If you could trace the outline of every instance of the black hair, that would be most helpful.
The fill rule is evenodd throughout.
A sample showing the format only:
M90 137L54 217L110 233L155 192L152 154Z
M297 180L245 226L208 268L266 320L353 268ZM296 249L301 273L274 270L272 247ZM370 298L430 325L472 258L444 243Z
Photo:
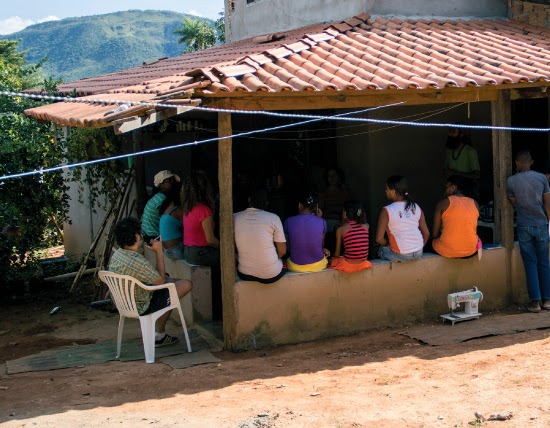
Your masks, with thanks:
M266 210L268 206L268 197L266 189L263 187L259 187L250 192L248 199L248 206L251 208L255 208L263 210Z
M194 207L200 204L204 204L213 210L215 206L212 194L212 186L205 172L201 170L194 170L183 182L180 197L184 215L188 214Z
M137 219L130 217L120 220L115 226L114 231L114 235L116 243L122 248L126 246L131 246L135 244L136 240L136 235L141 233L141 223Z
M408 189L408 182L405 176L398 175L394 175L389 177L386 181L386 185L390 190L394 190L401 198L405 199L406 203L405 207L405 211L410 210L414 214L416 208L416 204L412 198L409 194Z
M473 197L473 193L474 183L471 179L457 175L451 175L445 180L452 185L456 186L457 190L464 195L469 197Z
M526 149L518 152L517 153L514 160L526 162L531 162L529 161L533 160L530 150Z
M166 197L159 207L158 210L160 215L163 215L165 211L172 202L177 206L181 205L180 197L180 193L182 185L182 182L175 182L167 193L165 193Z
M300 197L299 201L302 205L303 207L308 209L312 211L314 211L317 209L319 201L319 197L317 193L313 192L306 192Z
M356 223L365 224L367 221L366 212L359 201L355 200L349 200L344 203L344 210L348 219L351 220L358 222Z

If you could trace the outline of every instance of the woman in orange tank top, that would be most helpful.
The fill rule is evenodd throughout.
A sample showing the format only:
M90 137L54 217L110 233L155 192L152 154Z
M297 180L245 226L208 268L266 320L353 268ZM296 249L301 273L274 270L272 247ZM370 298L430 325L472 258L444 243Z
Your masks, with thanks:
M436 206L432 231L433 235L433 249L441 256L452 258L466 258L476 254L478 246L477 225L479 214L479 208L477 202L471 198L463 194L465 183L463 178L456 175L447 178L445 190L446 198L440 201Z

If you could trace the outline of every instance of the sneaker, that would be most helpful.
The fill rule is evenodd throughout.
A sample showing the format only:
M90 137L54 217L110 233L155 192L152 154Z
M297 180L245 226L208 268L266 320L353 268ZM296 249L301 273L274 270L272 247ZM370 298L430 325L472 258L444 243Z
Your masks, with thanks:
M526 308L528 312L530 312L537 313L541 311L541 307L540 306L539 301L531 301L527 306Z
M175 336L172 336L168 334L166 334L163 338L159 340L155 340L155 346L156 348L168 345L175 344L179 342L179 338Z
M550 299L546 299L542 301L542 306L541 304L542 309L546 310L550 310Z

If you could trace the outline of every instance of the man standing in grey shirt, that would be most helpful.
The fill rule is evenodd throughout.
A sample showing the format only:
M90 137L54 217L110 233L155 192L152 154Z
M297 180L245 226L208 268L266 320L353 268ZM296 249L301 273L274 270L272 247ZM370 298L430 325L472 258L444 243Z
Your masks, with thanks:
M542 299L542 309L550 310L550 273L548 220L550 216L550 188L546 175L530 170L533 160L529 151L521 151L516 156L515 161L517 173L507 179L507 186L508 198L517 211L517 233L520 250L525 269L527 286L530 302L527 307L528 312L540 312Z

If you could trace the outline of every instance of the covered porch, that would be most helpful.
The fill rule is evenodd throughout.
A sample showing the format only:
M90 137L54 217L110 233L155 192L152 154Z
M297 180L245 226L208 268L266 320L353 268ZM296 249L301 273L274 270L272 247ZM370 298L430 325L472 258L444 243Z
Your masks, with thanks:
M350 275L331 270L310 274L288 274L272 286L237 280L233 229L234 179L244 160L257 164L258 157L241 155L250 145L238 133L264 128L269 122L261 112L309 113L322 112L333 139L330 155L347 172L350 191L368 207L369 222L373 225L383 204L383 182L388 175L399 173L409 176L413 193L429 219L441 192L443 181L441 156L446 127L415 127L407 125L376 133L378 124L366 124L368 132L353 136L334 115L394 104L400 105L350 116L354 117L404 120L410 114L425 116L439 106L459 106L459 110L449 110L438 123L468 122L473 125L512 126L519 100L525 107L545 105L547 115L533 127L548 128L548 96L550 53L546 30L509 21L402 21L396 22L364 15L342 22L305 29L290 34L286 44L268 40L269 46L255 46L251 41L214 48L233 56L233 61L216 64L213 60L177 76L167 66L166 77L139 83L109 94L119 100L130 94L152 105L136 105L111 117L104 113L113 106L91 102L75 113L64 103L34 109L28 114L66 126L114 126L118 132L133 132L135 153L151 142L144 128L167 119L193 121L205 114L217 129L217 151L204 154L219 182L224 343L227 350L238 350L268 344L292 343L388 325L397 325L430 319L446 311L446 294L477 286L485 293L481 311L500 308L525 298L523 267L514 243L513 214L506 195L505 180L512 172L512 132L508 129L474 130L482 162L484 190L494 203L494 223L491 227L491 249L484 250L482 260L449 260L432 254L410 264L395 264L375 260L372 270ZM145 179L155 166L141 156L136 159L137 192L144 201ZM538 147L548 157L548 133ZM268 148L262 156L273 156L278 147ZM193 158L183 156L188 167L194 166ZM498 50L498 45L505 38L512 41ZM186 138L176 129L171 138ZM312 183L316 180L311 168L307 173ZM312 152L318 138L308 144ZM308 166L324 167L310 160ZM243 56L243 43L249 51Z

